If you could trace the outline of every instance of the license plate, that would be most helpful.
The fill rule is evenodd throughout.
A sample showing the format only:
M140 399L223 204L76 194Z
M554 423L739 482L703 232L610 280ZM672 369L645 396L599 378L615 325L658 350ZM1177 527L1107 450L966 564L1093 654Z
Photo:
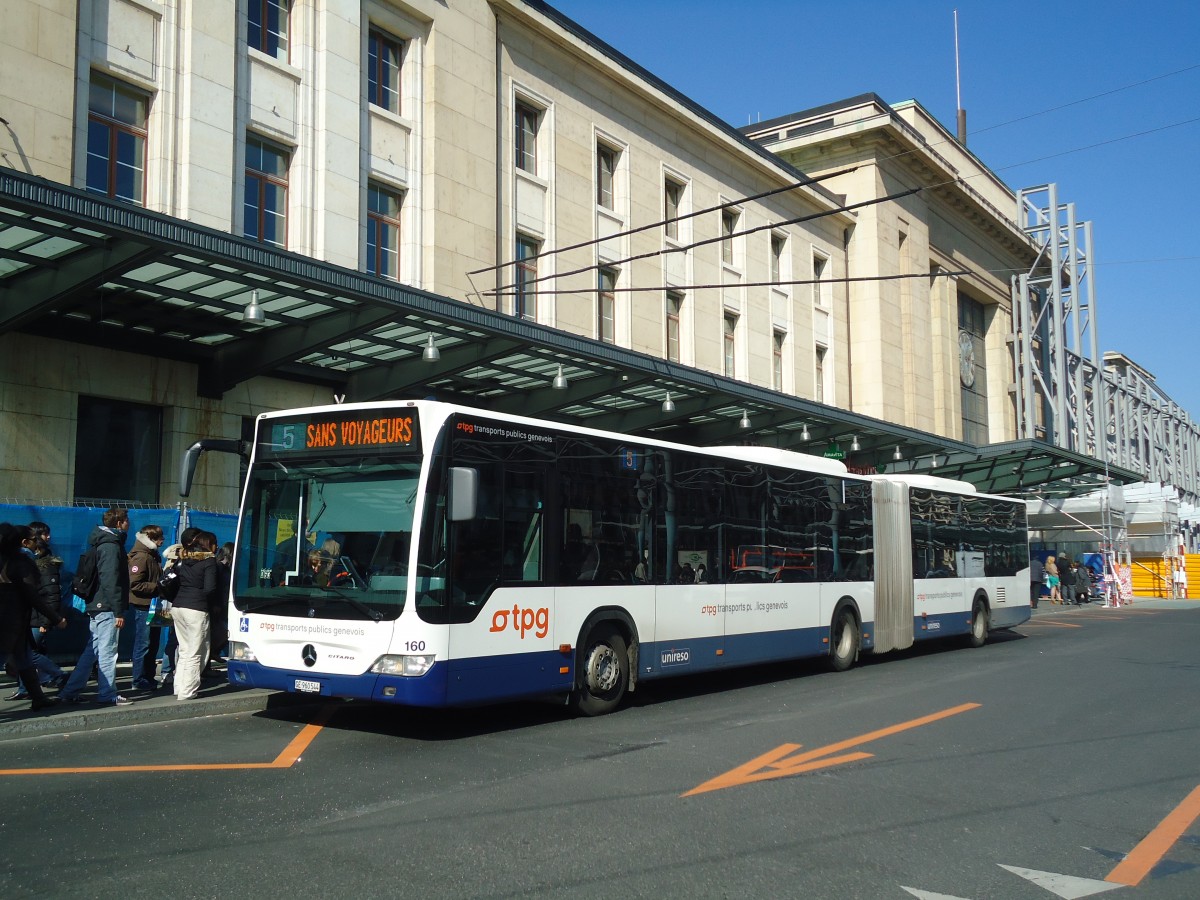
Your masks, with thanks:
M316 681L296 679L294 683L295 690L299 692L320 693L321 689L321 683Z

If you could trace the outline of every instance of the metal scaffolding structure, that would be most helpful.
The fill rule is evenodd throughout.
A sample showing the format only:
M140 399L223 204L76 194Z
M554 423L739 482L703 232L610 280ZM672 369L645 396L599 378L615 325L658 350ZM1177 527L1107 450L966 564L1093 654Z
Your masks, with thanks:
M1041 440L1141 474L1145 479L1175 486L1184 504L1200 503L1200 427L1158 387L1150 373L1119 353L1100 354L1091 223L1077 221L1074 203L1059 203L1056 184L1051 183L1017 191L1017 222L1040 250L1028 272L1012 277L1014 396L1018 438Z
M1018 438L1036 439L1107 461L1107 443L1096 438L1106 433L1107 405L1095 399L1103 396L1103 362L1100 356L1092 263L1091 222L1077 222L1074 204L1059 204L1055 183L1017 191L1018 224L1036 244L1040 251L1029 271L1012 278L1014 387Z

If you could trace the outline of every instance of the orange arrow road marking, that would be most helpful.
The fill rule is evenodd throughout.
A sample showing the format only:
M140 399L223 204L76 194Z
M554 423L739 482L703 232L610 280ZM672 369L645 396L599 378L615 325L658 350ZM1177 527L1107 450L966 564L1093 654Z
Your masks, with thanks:
M319 711L313 723L307 724L273 761L264 763L171 764L159 765L89 766L52 768L0 769L0 776L31 775L154 772L204 771L260 769L286 769L294 765L323 728L336 708L328 705Z
M685 797L720 789L793 775L870 758L874 755L863 751L834 756L829 756L875 740L950 717L980 707L979 703L967 703L943 711L871 732L860 736L795 755L788 756L803 747L798 744L784 744L681 795Z

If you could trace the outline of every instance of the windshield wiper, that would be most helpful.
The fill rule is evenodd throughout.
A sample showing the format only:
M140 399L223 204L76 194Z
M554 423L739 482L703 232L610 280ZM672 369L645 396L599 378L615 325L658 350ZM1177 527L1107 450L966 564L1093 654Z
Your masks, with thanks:
M351 596L341 591L331 587L327 587L324 589L345 602L357 611L367 616L373 621L378 622L383 619L383 613L373 608Z

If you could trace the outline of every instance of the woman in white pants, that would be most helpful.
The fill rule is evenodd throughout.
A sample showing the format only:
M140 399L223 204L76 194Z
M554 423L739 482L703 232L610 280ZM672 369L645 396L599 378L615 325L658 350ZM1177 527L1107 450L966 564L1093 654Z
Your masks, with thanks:
M219 582L215 555L217 540L211 532L198 532L179 556L180 587L172 605L172 617L178 640L177 663L174 678L174 694L179 701L196 698L200 685L200 675L208 661L210 642L210 627L209 612L211 600Z

